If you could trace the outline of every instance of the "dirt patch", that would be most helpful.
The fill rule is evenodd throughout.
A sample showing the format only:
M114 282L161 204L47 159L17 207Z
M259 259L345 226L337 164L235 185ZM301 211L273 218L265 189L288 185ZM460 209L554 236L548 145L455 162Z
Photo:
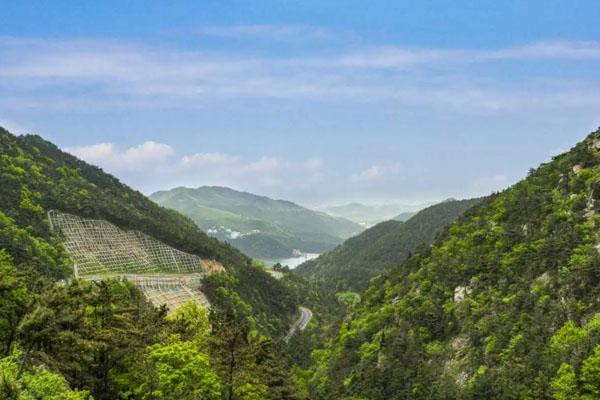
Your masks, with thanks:
M220 273L225 272L225 269L223 265L219 262L215 260L202 260L202 268L203 272L208 273Z

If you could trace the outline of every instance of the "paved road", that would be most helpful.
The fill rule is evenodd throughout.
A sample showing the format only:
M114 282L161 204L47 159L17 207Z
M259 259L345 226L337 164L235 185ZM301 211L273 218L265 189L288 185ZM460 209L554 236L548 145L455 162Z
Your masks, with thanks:
M296 332L298 330L303 331L310 321L312 317L312 312L308 309L304 307L300 306L299 309L301 314L298 320L294 322L287 335L285 336L284 341L287 343Z

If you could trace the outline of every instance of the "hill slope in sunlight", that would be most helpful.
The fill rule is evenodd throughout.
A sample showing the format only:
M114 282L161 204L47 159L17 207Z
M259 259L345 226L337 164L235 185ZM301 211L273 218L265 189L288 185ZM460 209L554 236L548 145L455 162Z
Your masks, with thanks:
M361 231L362 227L350 221L307 209L288 201L276 200L224 187L211 187L206 186L193 189L180 187L167 191L156 192L149 197L159 204L179 211L193 219L200 227L220 239L230 243L252 257L263 258L277 258L290 257L295 249L308 253L319 253L331 249L348 237Z
M420 245L430 243L439 232L469 208L478 203L481 199L451 200L426 208L404 222L393 220L382 222L356 236L349 239L333 250L298 266L295 271L306 277L323 282L327 288L337 291L348 290L362 292L366 287L371 278L381 273L387 268L402 262Z
M568 152L530 172L527 178L501 193L490 196L471 209L435 239L433 246L422 246L405 262L372 281L364 294L362 301L346 318L337 337L330 346L314 353L318 358L311 382L314 399L355 398L376 400L407 399L597 399L600 394L600 181L600 133L599 129Z
M141 232L171 247L207 260L215 260L224 265L227 272L225 277L213 276L206 279L205 291L212 303L215 299L218 288L224 285L231 288L249 305L263 327L277 331L286 330L288 316L296 311L294 301L281 283L259 268L252 267L250 259L232 246L207 235L190 219L175 211L159 206L139 192L131 189L97 167L90 165L63 151L51 143L35 135L15 136L0 128L0 246L10 254L17 265L32 266L40 273L55 278L71 276L71 262L65 253L59 238L50 231L47 216L48 210L56 210L86 218L108 221L121 229ZM235 277L228 280L226 276Z

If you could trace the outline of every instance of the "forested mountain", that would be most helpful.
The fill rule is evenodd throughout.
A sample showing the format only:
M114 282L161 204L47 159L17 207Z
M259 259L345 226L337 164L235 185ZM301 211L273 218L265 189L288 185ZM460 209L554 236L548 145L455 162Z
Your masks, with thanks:
M331 290L338 291L349 291L361 292L366 288L371 278L383 272L385 269L403 262L419 245L431 243L436 235L469 208L478 203L480 199L460 200L450 200L426 208L404 222L393 220L382 222L356 236L349 239L333 250L298 266L295 271L303 276L323 282L324 286Z
M347 317L334 341L314 353L316 364L305 382L312 399L558 399L600 399L600 133L599 129L570 151L531 171L525 180L502 192L491 196L470 210L436 238L432 246L422 246L406 261L372 280L361 302Z
M319 253L331 249L348 237L362 230L360 226L345 219L333 217L301 207L289 201L275 200L245 192L241 192L225 187L211 187L205 186L194 189L180 187L167 191L156 192L149 197L159 204L179 211L193 219L199 226L217 237L230 243L252 257L263 258L277 258L290 257L294 249L310 253Z
M220 399L222 393L236 393L237 398L272 398L294 390L270 337L276 338L285 333L299 303L298 296L236 249L203 233L193 221L177 212L161 207L98 168L84 163L37 136L14 136L0 127L0 371L0 398L29 398L84 399L90 392L96 399L189 398ZM213 306L210 313L191 304L168 318L165 309L155 309L132 284L113 280L94 283L72 279L72 263L59 238L51 232L47 217L48 210L56 210L84 217L108 221L122 229L138 231L172 247L224 265L226 272L206 277L202 288Z

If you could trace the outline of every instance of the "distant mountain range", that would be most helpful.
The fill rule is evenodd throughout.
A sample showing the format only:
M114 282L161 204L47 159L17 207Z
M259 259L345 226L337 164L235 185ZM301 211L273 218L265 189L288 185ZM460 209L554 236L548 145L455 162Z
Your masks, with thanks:
M430 204L424 204L420 206L414 206L399 204L368 205L360 203L350 203L342 205L325 207L320 210L332 216L344 218L359 224L365 228L368 228L378 223L389 220L394 220L405 221L411 217L420 209Z
M323 282L327 288L336 291L350 290L360 292L366 288L371 278L381 273L390 267L402 263L419 245L431 243L437 234L467 210L478 203L482 199L457 200L449 199L440 203L421 210L405 222L394 220L390 220L377 224L358 235L349 239L333 250L298 266L295 271L304 276Z
M215 187L203 186L196 189L181 187L166 191L159 191L149 197L159 204L176 210L190 217L203 229L211 235L228 242L250 256L263 259L280 258L292 256L295 250L306 253L319 253L332 249L345 239L362 231L361 225L344 218L332 216L322 212L310 210L288 201L276 200L261 196L224 187Z

